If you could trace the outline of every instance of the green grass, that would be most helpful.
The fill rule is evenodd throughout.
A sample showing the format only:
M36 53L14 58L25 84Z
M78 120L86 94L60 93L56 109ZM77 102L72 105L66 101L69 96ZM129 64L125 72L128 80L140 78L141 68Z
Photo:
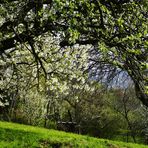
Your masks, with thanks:
M42 128L24 125L12 123L4 122L0 122L0 148L148 148L148 146L135 144L129 143L120 142L102 139L93 138L88 136L84 136L75 134L58 131L54 130L50 130Z

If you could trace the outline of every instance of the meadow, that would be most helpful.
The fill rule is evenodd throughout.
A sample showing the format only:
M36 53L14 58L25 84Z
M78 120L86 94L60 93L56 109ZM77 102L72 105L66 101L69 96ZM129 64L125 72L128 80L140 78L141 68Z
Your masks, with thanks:
M87 136L78 135L78 134L67 133L65 132L48 129L31 126L20 124L5 122L0 122L0 148L148 148L148 146L137 144L120 142L116 141L113 141L105 139L100 139Z

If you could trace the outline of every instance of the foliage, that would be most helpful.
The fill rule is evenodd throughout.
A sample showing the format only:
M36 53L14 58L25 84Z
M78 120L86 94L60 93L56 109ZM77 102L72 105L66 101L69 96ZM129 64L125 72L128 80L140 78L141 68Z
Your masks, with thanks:
M19 1L3 1L0 3L2 7L1 10L1 24L0 28L1 34L1 39L0 43L1 51L1 56L5 59L9 57L11 52L18 50L22 50L22 45L29 46L30 53L34 56L36 62L40 67L46 73L41 55L42 55L42 50L37 38L48 37L46 38L53 36L57 44L64 48L66 46L71 46L75 44L78 46L83 45L91 45L88 51L92 49L95 51L95 58L90 58L93 62L92 67L99 67L99 71L103 72L108 75L111 74L110 78L117 74L119 69L127 72L131 79L133 80L138 98L142 101L144 105L147 105L147 56L147 18L147 0L137 1L128 0L112 1L104 1L100 0L94 1L87 0L73 1L46 0L42 2L36 1Z

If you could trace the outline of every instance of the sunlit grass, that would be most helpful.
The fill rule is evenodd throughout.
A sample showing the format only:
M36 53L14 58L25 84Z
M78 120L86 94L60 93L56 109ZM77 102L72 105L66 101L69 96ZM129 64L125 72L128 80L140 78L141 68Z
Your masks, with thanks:
M94 138L88 136L84 136L75 134L58 131L54 130L50 130L42 128L24 125L12 123L4 122L0 122L0 148L49 148L51 147L56 148L79 148L77 147L84 148L148 148L148 146L141 145L129 143L120 142Z

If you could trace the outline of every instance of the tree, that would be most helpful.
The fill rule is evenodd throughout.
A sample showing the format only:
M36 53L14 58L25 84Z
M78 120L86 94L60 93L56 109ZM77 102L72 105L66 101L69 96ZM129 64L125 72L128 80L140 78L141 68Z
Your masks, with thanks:
M110 100L108 99L107 104L114 110L123 117L127 125L127 130L130 131L130 135L132 138L135 143L136 141L136 135L138 130L135 121L134 117L135 118L137 115L140 120L139 116L141 116L137 113L141 108L140 103L135 98L135 92L134 92L132 87L130 86L126 87L128 88L116 89L110 90L110 93L108 93L108 97L110 98ZM127 141L128 143L128 139L129 135L127 131L127 133ZM126 128L125 126L124 128ZM137 122L137 119L136 121Z
M123 0L115 1L102 0L92 1L88 0L74 1L56 0L32 1L28 0L24 1L19 0L9 1L3 1L0 2L1 6L1 24L0 30L1 34L0 49L1 55L8 57L10 52L17 49L15 44L21 45L27 43L30 48L31 52L42 68L45 71L42 65L42 61L38 56L35 46L37 37L42 36L46 34L51 35L51 34L58 39L57 43L60 43L60 47L71 46L75 44L84 45L92 45L98 52L99 56L95 63L99 65L101 64L105 66L108 65L115 67L120 69L127 72L135 84L135 89L138 97L144 105L148 106L148 102L147 85L148 81L147 76L147 64L148 58L147 45L147 11L148 5L146 0L138 1Z
M68 93L69 85L73 80L73 83L77 83L76 81L83 83L85 83L86 77L87 74L83 74L82 68L84 71L87 67L87 50L82 47L74 47L69 50L69 48L62 49L54 42L53 38L45 35L42 39L38 38L36 40L36 44L39 44L41 46L34 45L36 50L37 51L41 50L37 54L37 60L30 52L29 45L21 45L21 50L19 49L9 54L10 57L5 59L1 59L1 85L1 89L7 91L8 95L11 91L15 97L12 98L11 94L6 98L2 97L1 100L6 100L7 99L9 106L13 106L13 110L10 117L9 116L10 120L20 122L24 122L28 124L32 124L36 125L47 116L56 113L60 105L61 99L63 95ZM14 98L15 104L10 102ZM45 118L45 127L47 119ZM18 44L18 48L20 48Z

